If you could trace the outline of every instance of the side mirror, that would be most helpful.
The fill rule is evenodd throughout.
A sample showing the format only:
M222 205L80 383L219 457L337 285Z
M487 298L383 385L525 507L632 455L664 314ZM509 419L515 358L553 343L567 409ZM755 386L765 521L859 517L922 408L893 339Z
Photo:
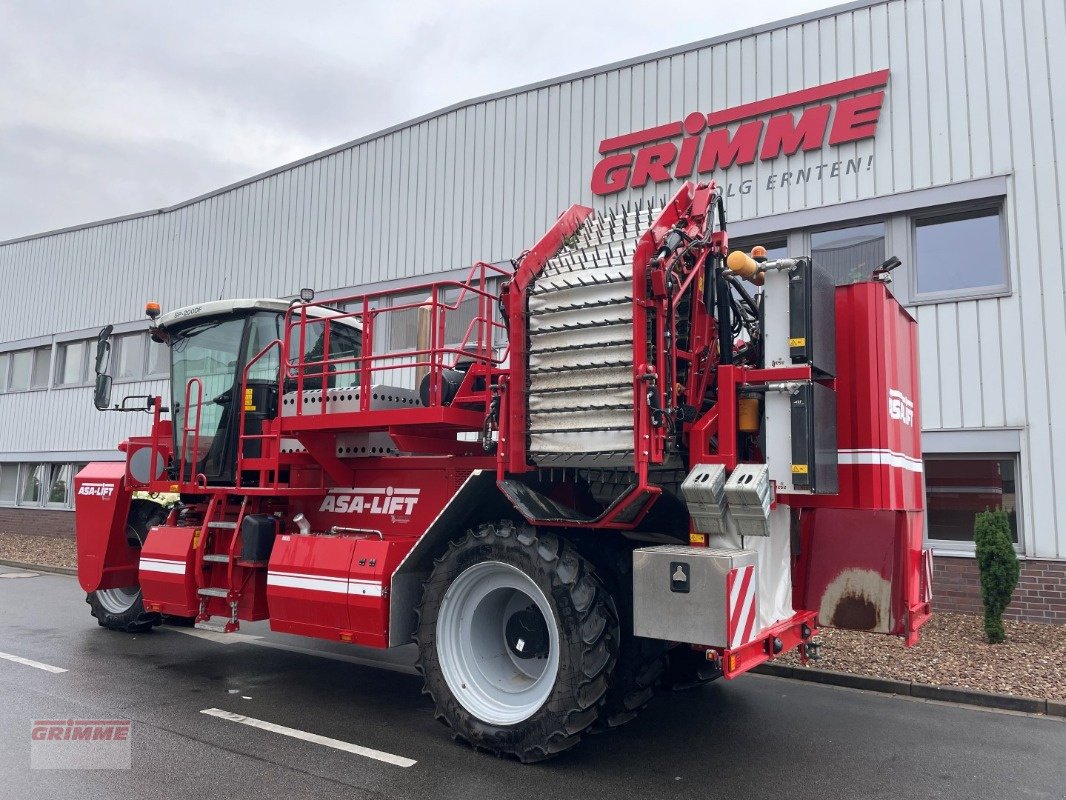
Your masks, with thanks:
M97 410L108 410L110 407L112 382L111 376L102 372L98 372L95 383L94 398L94 404ZM100 357L98 352L98 365Z
M97 348L95 364L95 371L98 377L104 375L107 371L109 364L109 355L111 347L109 342L109 338L113 330L113 325L108 325L101 330L97 338ZM100 384L99 379L97 382L97 391L99 394ZM110 391L110 379L108 382L108 394Z

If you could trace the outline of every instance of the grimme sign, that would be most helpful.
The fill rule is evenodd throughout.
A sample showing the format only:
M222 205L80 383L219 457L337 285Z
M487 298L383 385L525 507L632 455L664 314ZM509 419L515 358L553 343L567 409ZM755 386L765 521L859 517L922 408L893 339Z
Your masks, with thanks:
M711 172L791 155L866 139L875 135L889 74L885 69L710 113L693 112L681 120L605 139L599 145L600 160L593 170L591 188L595 195L609 195L625 190ZM766 189L842 174L872 169L872 156L841 162L831 162L769 176ZM750 180L741 184L740 193L750 192ZM738 123L734 130L726 127Z

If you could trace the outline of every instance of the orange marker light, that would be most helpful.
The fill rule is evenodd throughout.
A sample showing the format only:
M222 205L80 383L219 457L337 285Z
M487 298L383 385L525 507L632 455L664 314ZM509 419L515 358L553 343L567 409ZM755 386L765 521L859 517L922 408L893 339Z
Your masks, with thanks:
M161 310L160 303L153 301L146 302L145 313L150 319L154 320L160 316Z
M767 252L765 246L757 245L751 249L750 256L756 260L765 260L767 257Z

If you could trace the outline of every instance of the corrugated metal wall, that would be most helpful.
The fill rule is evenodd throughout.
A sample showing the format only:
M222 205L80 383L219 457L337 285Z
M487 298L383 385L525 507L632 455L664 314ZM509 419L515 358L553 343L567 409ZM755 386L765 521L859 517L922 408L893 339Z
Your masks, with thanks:
M689 112L715 110L883 68L892 70L876 139L730 170L714 177L725 182L751 178L761 187L769 173L873 154L873 168L835 179L739 195L730 204L731 219L748 219L1008 173L1007 234L1013 294L1006 298L917 307L922 339L924 428L1026 427L1022 468L1028 553L1066 557L1066 462L1053 454L1066 451L1066 427L1051 415L1066 391L1063 230L1066 98L1066 9L1060 0L892 0L466 105L176 209L125 221L0 246L0 273L22 290L2 304L0 342L137 318L142 298L154 298L171 308L210 298L290 294L307 284L321 289L381 281L465 266L477 259L499 261L522 251L568 203L614 204L637 195L592 198L588 183L601 138L683 118ZM102 422L90 409L87 390L59 390L0 398L0 451L107 447L130 420Z

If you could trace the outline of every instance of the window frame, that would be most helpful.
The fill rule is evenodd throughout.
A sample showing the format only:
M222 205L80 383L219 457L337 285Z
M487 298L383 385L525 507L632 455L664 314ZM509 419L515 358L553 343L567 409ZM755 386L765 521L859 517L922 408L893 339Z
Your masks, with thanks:
M814 255L813 238L816 234L844 230L878 224L882 226L885 259L890 258L891 226L893 215L885 215L869 217L847 218L831 223L806 228L802 230L805 247L799 251L807 254L816 266L821 266ZM839 286L847 286L870 279L868 277L851 283L835 284Z
M907 305L913 306L989 298L1008 297L1013 294L1011 275L1005 202L1003 196L965 203L918 210L908 215L910 260L908 272L907 289L909 294ZM920 266L918 248L918 228L924 223L942 218L964 219L973 217L988 216L987 211L994 211L999 223L1000 269L1003 283L963 289L953 289L934 292L920 292L918 286Z
M47 490L42 497L42 507L50 509L70 509L73 497L73 471L71 462L50 462L46 464L49 478ZM64 483L64 499L60 502L55 502L51 500L53 486L52 477L52 470L57 467L61 470L60 478Z
M147 332L144 344L144 356L142 368L142 376L144 380L160 380L170 378L170 358L169 347L164 343L153 341L151 334ZM161 362L162 370L156 372L152 372L148 369L151 363L151 352L153 347L162 347L164 355Z
M51 462L42 461L20 462L18 474L19 481L16 502L18 508L45 508L44 501L48 493L48 487L44 486L45 481L41 481L38 486L38 498L33 501L27 501L24 496L25 485L23 480L33 480L33 474L39 469L43 471L47 477L50 473Z
M54 350L52 368L52 388L58 389L79 388L92 385L94 381L92 374L93 351L92 344L96 339L78 338L56 341ZM82 366L82 374L79 381L67 383L62 382L61 369L59 357L61 350L64 354L64 367L66 348L78 344L82 345L85 349Z
M3 367L4 373L0 395L17 395L27 391L47 391L51 386L54 360L53 345L31 345L27 347L14 348L0 352L0 356L6 356ZM25 387L11 388L11 376L15 366L15 356L21 353L29 353L30 359L30 367L29 382ZM37 385L33 383L34 366L38 352L47 351L48 365L45 369L44 383Z
M3 379L0 383L0 394L10 394L41 391L46 391L51 389L54 365L54 345L50 343L16 347L0 352L0 357L5 357L3 369ZM29 369L28 382L25 387L11 388L11 375L14 368L15 356L23 353L29 354ZM34 384L35 363L39 352L45 352L48 362L43 375L43 384Z
M5 500L0 495L0 507L7 508L14 508L19 506L19 502L21 485L21 472L23 464L20 462L3 462L0 466L2 468L10 466L14 468L15 480L15 490L14 497L10 500Z
M148 379L147 372L148 349L147 341L148 333L143 330L134 330L114 334L111 340L111 351L109 355L108 366L113 378L113 385L142 382ZM118 377L117 371L121 358L121 352L122 342L133 337L140 337L140 356L136 374L132 376Z
M1017 531L1017 542L1013 543L1015 551L1022 557L1025 553L1024 502L1024 483L1021 479L1022 452L1017 451L981 451L923 452L923 499L925 503L925 522L923 534L924 546L931 549L936 556L954 556L974 558L976 547L972 537L968 540L933 539L929 534L928 517L929 504L924 465L926 460L954 461L981 460L1013 460L1015 479L1015 520Z
M73 511L75 506L74 479L79 470L89 462L52 461L10 462L0 462L0 468L14 468L15 496L10 500L0 499L0 508L9 508L45 510L64 510ZM23 500L24 480L32 479L32 473L39 468L43 469L47 485L42 485L37 502ZM65 496L61 502L50 501L52 486L51 478L52 470L57 467L61 470L61 478L65 483Z

